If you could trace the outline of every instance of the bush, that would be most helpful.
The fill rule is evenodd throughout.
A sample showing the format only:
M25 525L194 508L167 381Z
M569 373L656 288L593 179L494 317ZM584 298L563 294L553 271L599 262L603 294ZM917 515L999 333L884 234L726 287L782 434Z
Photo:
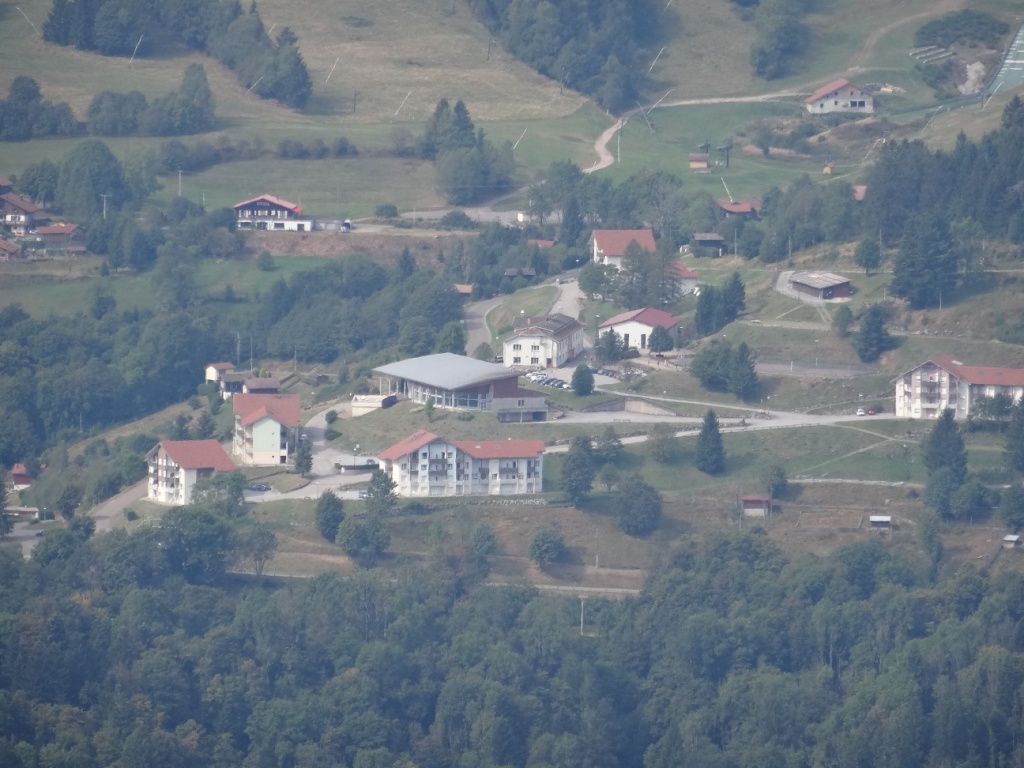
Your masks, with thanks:
M402 512L407 515L426 515L431 513L431 508L424 503L419 501L413 501L408 503L402 508Z
M565 552L564 540L559 532L551 528L541 528L535 535L529 547L529 557L539 568L543 569L562 558Z
M330 425L334 423L338 418L337 411L332 409L328 411L325 415L326 424Z
M304 159L309 156L309 152L303 144L299 141L291 139L283 139L278 143L276 152L278 156L283 159Z
M344 137L340 137L335 142L333 146L333 153L334 157L339 157L354 156L358 155L358 150L354 144L350 143L348 139Z
M138 519L138 515L136 511L131 508L125 508L123 511L124 517L129 521L134 521Z
M389 219L398 217L398 210L396 205L388 203L389 204L383 204L376 206L374 215L378 218L385 218Z
M922 47L932 45L946 47L957 42L968 43L977 42L992 46L998 45L1000 37L1009 31L1009 25L987 13L964 9L928 22L918 29L914 40L915 46Z
M464 212L460 210L455 210L448 213L440 220L439 225L440 229L453 230L473 230L477 229L477 224Z

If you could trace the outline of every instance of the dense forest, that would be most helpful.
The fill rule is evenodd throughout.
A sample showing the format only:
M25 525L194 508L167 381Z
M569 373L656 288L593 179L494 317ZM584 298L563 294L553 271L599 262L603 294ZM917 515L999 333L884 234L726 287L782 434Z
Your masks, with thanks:
M145 56L163 41L178 42L211 55L234 72L242 82L260 96L300 109L306 106L312 91L312 85L304 62L296 47L297 38L289 28L283 26L274 40L268 35L253 3L248 12L243 12L239 0L170 0L154 5L144 0L55 0L43 28L43 38L50 42L113 56Z
M662 8L652 0L603 0L599 3L581 0L553 3L542 0L470 0L470 5L480 20L501 40L508 51L534 69L566 86L590 96L607 109L617 112L633 108L644 85L644 72L656 52L654 45L661 31Z
M0 547L0 762L5 766L249 768L511 766L517 768L816 766L1010 766L1021 759L1024 680L1024 578L1014 572L983 573L970 566L936 568L872 541L845 546L829 557L789 560L758 530L721 532L669 552L653 569L642 596L617 602L587 599L580 633L580 602L540 596L529 586L487 587L458 551L434 551L429 564L322 577L280 588L228 579L224 569L244 551L217 515L198 508L170 512L162 528L91 538L87 520L46 535L29 562L13 546Z

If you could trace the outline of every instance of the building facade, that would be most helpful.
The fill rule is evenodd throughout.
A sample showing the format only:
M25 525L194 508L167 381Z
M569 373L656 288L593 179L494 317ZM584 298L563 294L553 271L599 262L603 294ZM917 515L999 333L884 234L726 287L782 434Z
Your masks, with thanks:
M594 230L592 234L593 258L595 263L622 269L623 258L629 245L634 242L639 246L641 250L653 253L656 249L653 231L649 229L640 230Z
M475 495L511 495L541 493L543 484L543 465L544 443L538 440L449 441L431 433L420 430L377 455L381 467L396 484L396 493L403 497L433 497Z
M838 79L821 87L805 100L805 107L809 114L826 114L836 112L849 112L869 114L873 113L873 97L857 86L844 79Z
M234 413L233 452L244 465L266 466L287 464L290 453L294 452L297 442L297 432L301 411L300 395L260 394L239 393L231 399Z
M938 355L901 375L895 382L895 414L897 418L935 419L948 407L958 419L968 418L979 397L1005 396L1015 403L1024 397L1024 369L1011 369L966 365L948 355Z
M539 366L547 368L559 367L583 351L584 335L584 325L579 321L559 313L550 315L535 317L519 316L514 319L512 336L503 342L503 361L505 366Z
M668 313L658 309L648 307L625 312L615 316L601 323L599 327L600 336L612 330L620 337L627 348L634 347L640 350L647 349L650 336L655 327L662 327L667 331L674 344L678 341L679 324L675 317Z
M11 191L0 194L0 210L3 216L2 221L11 231L15 235L21 237L27 235L33 226L36 214L43 210L41 207L23 198Z
M546 419L547 407L544 393L521 388L518 382L518 376L500 364L485 362L448 352L404 360L375 368L379 381L379 394L403 397L421 404L432 401L436 407L467 411L494 411L501 422L542 421Z
M233 205L236 215L238 229L248 229L278 231L312 231L315 223L310 219L302 217L303 207L267 194Z
M161 504L190 505L196 482L201 478L213 476L216 472L233 471L236 467L228 455L215 439L203 440L161 441L147 455L148 473L147 499Z

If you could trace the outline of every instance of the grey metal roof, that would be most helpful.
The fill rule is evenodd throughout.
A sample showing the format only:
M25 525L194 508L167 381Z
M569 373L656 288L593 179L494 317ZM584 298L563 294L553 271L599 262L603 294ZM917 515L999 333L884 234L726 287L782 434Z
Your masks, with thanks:
M582 323L562 313L556 313L551 315L541 316L528 316L518 315L513 318L514 337L529 335L543 335L557 340L561 340L569 337L577 331L585 327Z
M850 282L850 279L836 274L824 272L796 272L790 278L790 282L799 283L817 289L821 289L838 286Z
M500 364L490 363L451 353L439 353L400 361L375 368L376 373L409 380L435 387L454 390L516 376L509 369Z

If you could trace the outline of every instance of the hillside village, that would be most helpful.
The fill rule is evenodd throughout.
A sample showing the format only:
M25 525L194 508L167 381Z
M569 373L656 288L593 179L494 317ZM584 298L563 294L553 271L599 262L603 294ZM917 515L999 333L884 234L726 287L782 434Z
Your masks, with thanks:
M829 9L791 0L559 3L348 4L193 1L151 8L137 0L27 0L0 20L0 542L0 766L403 767L1009 765L1020 761L1024 680L1024 323L1020 287L1024 234L1024 34L1013 2L884 3Z

